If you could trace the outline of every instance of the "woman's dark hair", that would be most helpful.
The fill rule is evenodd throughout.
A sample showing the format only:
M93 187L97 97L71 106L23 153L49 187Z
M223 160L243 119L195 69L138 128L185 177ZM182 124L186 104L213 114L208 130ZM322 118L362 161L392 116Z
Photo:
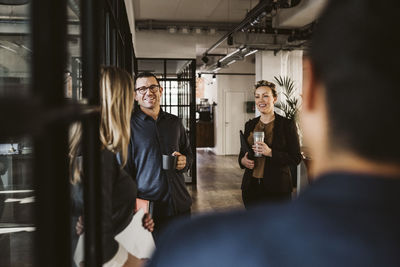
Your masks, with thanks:
M277 97L276 86L275 84L266 80L261 80L257 82L254 87L254 92L257 88L262 87L268 87L270 88L272 93L274 97Z

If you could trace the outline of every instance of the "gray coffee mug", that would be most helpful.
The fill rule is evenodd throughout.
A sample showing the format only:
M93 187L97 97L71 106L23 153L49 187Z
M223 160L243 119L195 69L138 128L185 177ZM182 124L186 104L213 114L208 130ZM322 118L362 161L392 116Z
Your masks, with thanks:
M176 156L170 155L162 155L162 166L163 170L174 170L176 168L177 158Z

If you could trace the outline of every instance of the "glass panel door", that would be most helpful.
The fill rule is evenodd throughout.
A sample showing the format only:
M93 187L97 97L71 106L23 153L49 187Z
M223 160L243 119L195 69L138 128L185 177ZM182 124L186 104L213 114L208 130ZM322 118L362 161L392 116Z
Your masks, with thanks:
M33 175L32 171L33 151L31 136L11 135L0 137L0 252L1 266L33 266L33 238L35 229L34 220L34 211L35 193L33 189ZM15 1L14 5L6 4L0 4L0 98L20 98L32 96L30 83L31 79L30 71L32 56L32 51L29 21L30 17L29 12L30 8L29 1ZM12 125L18 123L17 117L14 122L12 119L9 125L0 125L4 132L8 131ZM13 117L11 113L4 113L0 116Z

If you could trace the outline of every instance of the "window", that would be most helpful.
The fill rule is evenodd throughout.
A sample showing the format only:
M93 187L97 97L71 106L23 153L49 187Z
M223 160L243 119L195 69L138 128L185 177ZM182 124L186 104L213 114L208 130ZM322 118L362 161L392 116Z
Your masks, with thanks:
M11 1L14 5L0 4L1 19L0 24L0 139L0 266L45 266L72 265L72 244L71 231L74 226L71 222L70 186L68 168L68 135L71 123L79 121L83 124L83 144L82 155L85 174L85 183L84 194L85 204L86 266L100 266L102 257L98 222L101 218L97 208L99 204L100 189L98 181L99 151L100 147L98 138L99 120L97 106L99 102L98 77L99 66L106 63L107 54L110 61L132 72L134 55L133 47L125 10L124 2L119 0L77 0L67 1L39 0L25 1ZM110 45L111 31L115 32L114 46ZM106 13L109 18L109 32L104 26L107 22Z

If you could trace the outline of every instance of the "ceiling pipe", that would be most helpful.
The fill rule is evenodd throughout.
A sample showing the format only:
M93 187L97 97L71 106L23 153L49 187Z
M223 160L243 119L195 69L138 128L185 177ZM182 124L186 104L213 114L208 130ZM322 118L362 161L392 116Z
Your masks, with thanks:
M240 30L249 23L253 21L255 17L259 16L262 12L265 12L267 8L272 9L274 2L273 0L265 0L263 1L262 1L253 8L247 15L244 20L241 21L234 29L227 33L221 38L213 45L205 51L204 56L207 56L207 54L216 48L222 43L231 35L236 32Z
M237 72L233 73L216 73L208 71L204 71L206 72L200 72L198 73L199 77L200 78L202 74L207 75L207 74L212 75L217 75L215 76L220 75L249 75L253 76L256 74L254 73L235 73Z
M295 6L289 8L283 9L278 10L277 14L273 17L272 24L274 28L288 29L301 28L311 23L317 19L327 3L327 0L303 0Z
M135 27L140 30L150 30L150 26L154 30L165 30L171 27L181 28L184 27L188 27L193 30L194 29L198 29L204 32L210 29L215 29L218 31L228 31L232 29L236 24L232 23L218 22L194 21L175 21L155 20L148 19L144 20L135 20Z
M24 5L29 3L31 1L27 0L0 0L0 5L14 5L12 6L20 5Z

